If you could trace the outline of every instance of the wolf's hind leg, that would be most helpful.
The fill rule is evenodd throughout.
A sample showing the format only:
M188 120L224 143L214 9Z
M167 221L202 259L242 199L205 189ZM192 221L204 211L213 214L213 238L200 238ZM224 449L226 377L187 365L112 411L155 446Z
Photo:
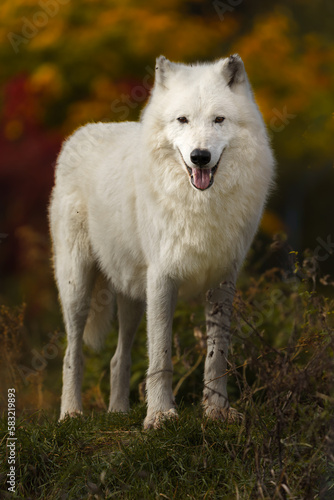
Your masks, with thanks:
M145 302L132 300L120 294L117 297L119 325L119 332L117 348L115 353L110 363L110 394L109 411L116 411L125 412L129 410L129 392L131 365L131 350L135 334L142 318L145 307Z
M82 338L90 306L91 296L95 278L96 270L95 264L91 254L88 238L82 219L78 211L71 209L75 216L67 217L67 212L57 219L53 235L54 245L54 260L55 274L57 282L67 336L67 346L63 364L63 383L60 418L82 412L81 389L83 369ZM65 222L60 228L60 221Z
M62 269L62 278L58 279L59 288L67 334L67 346L63 364L63 385L61 403L61 411L60 418L62 419L67 415L72 415L82 412L81 391L83 372L83 364L82 341L83 333L88 314L90 298L93 286L94 278L94 267L71 263L71 265Z

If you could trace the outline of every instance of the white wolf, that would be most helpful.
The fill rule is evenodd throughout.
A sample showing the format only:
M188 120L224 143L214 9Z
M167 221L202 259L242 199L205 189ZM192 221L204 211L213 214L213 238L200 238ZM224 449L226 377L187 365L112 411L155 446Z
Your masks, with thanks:
M129 410L129 385L132 342L145 308L147 313L149 364L147 376L147 414L143 427L158 427L162 418L171 418L177 415L172 389L172 319L179 291L187 295L196 294L215 288L219 290L206 304L208 350L205 365L203 403L206 416L216 419L231 417L224 374L227 366L230 315L233 296L226 283L234 283L258 226L274 173L274 162L265 127L251 90L241 57L234 55L212 63L189 65L172 63L162 56L157 59L155 82L149 101L139 122L89 124L79 129L65 142L58 159L49 215L53 245L55 274L61 300L68 341L63 367L63 387L60 418L82 411L81 390L83 365L82 340L93 347L101 347L112 318L114 297L118 307L119 335L117 350L111 361L111 389L109 410L123 412ZM220 308L213 305L219 298Z

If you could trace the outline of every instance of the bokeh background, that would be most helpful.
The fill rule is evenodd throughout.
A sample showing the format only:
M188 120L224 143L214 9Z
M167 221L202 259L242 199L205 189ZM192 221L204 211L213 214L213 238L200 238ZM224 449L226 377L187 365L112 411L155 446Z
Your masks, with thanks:
M243 59L260 108L263 114L277 159L277 184L263 218L257 242L269 242L276 233L286 233L288 247L300 253L309 248L311 253L321 244L328 257L321 262L323 274L330 274L333 270L332 242L334 242L333 212L334 64L333 25L334 3L330 0L249 1L245 0L204 1L196 0L99 0L2 0L0 7L0 275L0 304L7 308L7 328L19 330L20 352L25 354L28 361L20 366L32 370L32 379L27 371L16 380L27 389L27 380L36 382L36 373L42 374L43 359L47 360L49 388L36 384L38 396L30 396L36 405L51 406L59 403L61 351L38 357L54 333L63 329L52 272L47 220L47 206L53 182L55 161L63 139L85 122L136 120L149 94L153 81L155 58L161 54L175 61L190 62L216 59L237 52ZM252 259L261 259L262 244L255 244Z

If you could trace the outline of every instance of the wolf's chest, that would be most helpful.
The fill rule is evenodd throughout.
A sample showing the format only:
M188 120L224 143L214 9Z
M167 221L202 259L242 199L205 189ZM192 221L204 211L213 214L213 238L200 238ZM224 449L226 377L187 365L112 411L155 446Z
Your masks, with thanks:
M180 216L166 223L165 230L159 246L160 258L168 272L173 276L191 292L191 288L201 289L220 279L221 275L231 266L236 250L235 241L229 231L229 225L226 221L212 217L207 214L199 214L193 215L189 213L186 218Z

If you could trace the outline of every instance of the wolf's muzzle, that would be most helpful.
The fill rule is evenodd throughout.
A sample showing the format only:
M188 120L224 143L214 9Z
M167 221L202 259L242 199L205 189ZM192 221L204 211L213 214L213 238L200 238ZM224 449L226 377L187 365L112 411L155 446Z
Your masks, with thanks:
M211 154L209 150L203 149L198 149L196 148L191 152L190 157L192 163L196 165L200 168L208 164L211 160Z

